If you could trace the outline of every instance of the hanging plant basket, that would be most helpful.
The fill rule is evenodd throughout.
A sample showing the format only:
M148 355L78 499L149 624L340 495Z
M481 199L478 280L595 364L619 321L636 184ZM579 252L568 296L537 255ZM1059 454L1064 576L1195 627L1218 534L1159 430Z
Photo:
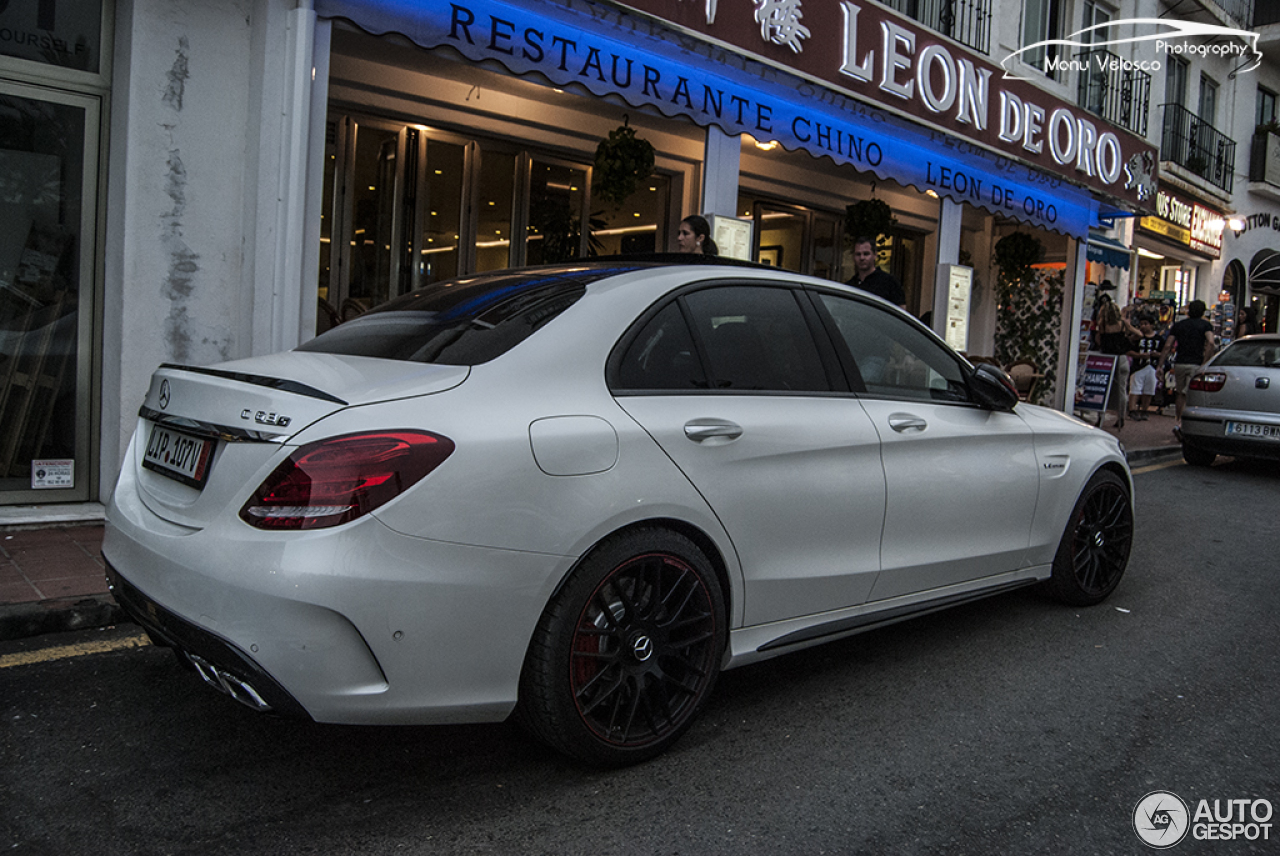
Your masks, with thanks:
M850 243L858 237L867 236L878 243L881 236L889 234L896 222L891 207L883 200L872 198L852 203L846 207L845 236Z
M995 262L1001 273L1011 281L1026 281L1030 276L1031 267L1042 260L1044 253L1044 246L1038 239L1024 232L1014 232L998 240L994 248Z
M600 142L596 151L593 178L593 190L596 198L615 205L621 205L652 174L655 163L654 149L650 143L636 136L635 130L629 127L624 115L624 124L609 133L608 137Z

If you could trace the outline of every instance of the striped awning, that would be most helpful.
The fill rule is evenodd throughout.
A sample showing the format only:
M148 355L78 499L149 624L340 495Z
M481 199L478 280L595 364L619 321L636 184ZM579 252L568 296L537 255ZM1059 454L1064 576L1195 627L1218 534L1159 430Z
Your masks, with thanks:
M1270 294L1280 294L1280 251L1268 249L1261 251L1255 255L1251 262L1248 273L1249 286L1254 292Z

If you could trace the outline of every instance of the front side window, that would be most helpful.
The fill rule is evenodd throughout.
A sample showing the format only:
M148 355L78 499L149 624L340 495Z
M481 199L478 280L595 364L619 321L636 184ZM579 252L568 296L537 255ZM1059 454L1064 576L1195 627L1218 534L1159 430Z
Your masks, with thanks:
M969 397L964 372L958 360L926 332L895 314L848 297L825 293L820 296L820 302L827 311L860 376L867 394L873 396L937 402L969 402Z

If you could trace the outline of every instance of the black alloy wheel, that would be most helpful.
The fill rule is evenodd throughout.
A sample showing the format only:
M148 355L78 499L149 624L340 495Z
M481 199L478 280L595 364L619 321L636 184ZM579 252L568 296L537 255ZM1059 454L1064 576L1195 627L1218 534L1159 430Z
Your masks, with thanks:
M1107 598L1119 583L1127 565L1133 538L1133 511L1128 485L1119 475L1109 471L1100 471L1089 480L1076 503L1054 559L1052 575L1045 583L1045 589L1052 596L1065 603L1078 606L1093 605Z
M560 750L596 765L615 766L642 761L663 752L689 727L706 700L717 676L726 636L723 603L719 582L702 552L682 535L664 530L651 529L625 534L595 550L582 564L544 614L532 643L521 683L521 717L538 736Z

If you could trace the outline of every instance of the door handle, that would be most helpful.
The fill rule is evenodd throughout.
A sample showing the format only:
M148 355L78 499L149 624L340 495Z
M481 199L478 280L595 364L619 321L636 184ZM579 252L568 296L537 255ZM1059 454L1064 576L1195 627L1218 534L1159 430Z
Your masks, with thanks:
M927 427L927 421L919 417L906 413L892 413L888 418L889 426L895 431L901 433L916 433L923 432Z
M739 425L731 421L716 419L694 419L684 425L684 432L687 438L693 442L711 444L726 443L736 439L742 435L744 429Z

